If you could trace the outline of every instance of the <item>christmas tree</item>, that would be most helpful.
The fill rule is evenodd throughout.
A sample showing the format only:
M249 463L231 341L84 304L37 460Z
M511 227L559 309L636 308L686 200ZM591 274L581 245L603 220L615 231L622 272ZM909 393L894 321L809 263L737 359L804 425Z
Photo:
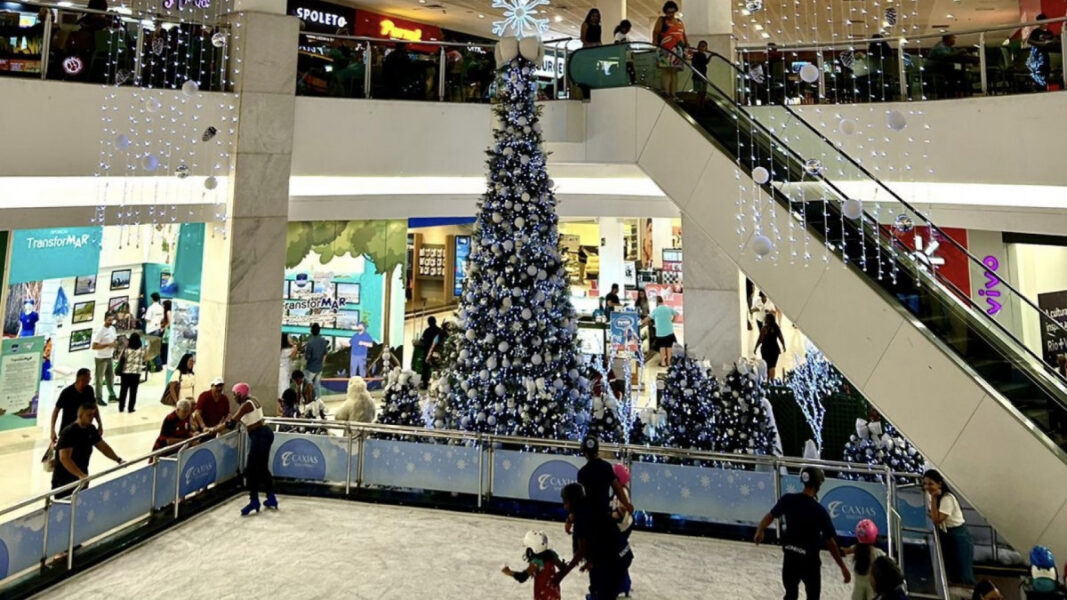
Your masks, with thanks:
M574 413L589 402L588 383L580 372L576 314L569 301L569 291L558 247L558 221L555 198L547 171L538 109L534 105L539 46L523 39L522 54L503 61L497 88L495 144L488 152L488 192L481 198L472 240L468 274L464 282L459 311L460 327L464 332L453 367L440 391L444 397L433 417L450 427L499 434L574 440L579 435Z
M395 368L387 375L384 391L382 407L377 419L379 424L415 427L426 427L428 424L424 415L424 410L418 388L421 380L420 376L412 371Z
M835 393L840 390L844 380L836 369L817 348L809 344L806 350L805 362L786 374L786 384L792 391L795 400L811 430L818 455L822 454L823 447L822 431L826 412L825 403Z
M843 453L844 461L863 465L878 466L888 465L893 472L908 473L922 473L925 468L925 459L914 445L908 440L890 423L872 411L871 420L867 421L861 419L857 419L857 431L846 444ZM883 478L878 475L864 475L843 473L841 477L856 480L879 481ZM911 481L904 477L898 477L898 482L905 483Z
M719 390L712 396L715 430L713 450L724 453L763 455L781 455L781 444L770 403L767 396L764 382L750 365L742 361L724 379Z
M702 450L712 450L714 437L713 432L712 396L717 395L717 381L709 377L704 367L686 353L677 353L669 367L659 399L659 407L664 417L657 443L668 447Z

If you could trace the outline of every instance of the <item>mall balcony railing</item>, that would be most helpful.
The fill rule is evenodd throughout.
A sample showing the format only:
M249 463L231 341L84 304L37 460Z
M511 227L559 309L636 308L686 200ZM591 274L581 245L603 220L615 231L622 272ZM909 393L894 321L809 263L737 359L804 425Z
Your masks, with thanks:
M1046 47L1048 60L1046 82L1039 85L1029 64L1033 53L1028 41L1019 34L1032 28L1067 22L1067 16L1048 20L1006 24L990 27L893 38L882 37L820 43L775 46L769 57L768 47L746 47L737 49L735 61L741 71L732 87L737 90L736 99L743 104L823 104L895 101L914 101L1064 90L1063 48L1067 46L1067 26ZM956 36L956 44L948 56L931 56L931 50L947 35ZM800 78L799 68L805 64L814 64L822 75L817 82L807 83Z
M467 103L488 103L492 97L496 79L495 45L489 44L437 41L409 41L358 36L311 33L300 33L297 94L307 96L432 101ZM566 44L571 38L544 41L546 54L539 77L539 100L567 98L569 86L563 66L567 55ZM393 54L399 48L407 51L406 60L396 60Z
M200 91L226 91L231 89L228 43L218 47L211 42L216 32L230 33L227 26L196 23L193 16L157 13L119 8L105 11L29 0L9 4L14 6L31 7L38 11L37 21L31 26L0 25L0 76L6 76L124 86L142 85L148 87L179 89L187 78L198 81Z
M571 480L583 461L578 442L501 436L471 432L331 421L267 418L277 431L270 459L276 489L312 496L362 499L503 514L558 516L559 486ZM217 437L209 433L143 456L0 510L0 539L8 550L8 569L0 574L0 596L25 597L155 535L178 522L239 495L240 477L248 442L243 430ZM605 444L602 449L632 469L631 496L639 511L636 528L679 533L706 533L715 524L732 537L747 536L782 494L802 488L797 472L806 465L822 466L828 476L822 494L830 501L835 491L865 515L880 515L887 551L910 572L913 598L940 598L946 587L937 539L914 474L894 473L886 466L783 457L728 454L658 447ZM848 537L854 524L838 522L838 535Z

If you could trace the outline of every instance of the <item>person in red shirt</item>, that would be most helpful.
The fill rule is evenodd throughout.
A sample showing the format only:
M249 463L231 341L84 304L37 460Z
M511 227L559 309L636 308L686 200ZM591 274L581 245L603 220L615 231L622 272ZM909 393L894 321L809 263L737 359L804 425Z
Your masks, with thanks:
M518 583L523 583L532 577L534 581L534 600L560 600L561 594L559 584L553 580L558 571L564 567L564 563L554 551L550 550L548 537L543 531L529 531L524 538L526 549L524 557L528 564L527 569L516 572L505 566L501 572L506 576L514 578Z
M196 427L203 431L216 428L223 424L231 412L229 400L224 392L224 379L218 376L211 383L211 387L199 395L195 407L194 415L192 420Z
M161 431L153 447L153 451L159 450L172 445L180 443L191 438L193 434L191 428L192 403L187 399L181 399L177 404L174 411L166 416L161 427Z

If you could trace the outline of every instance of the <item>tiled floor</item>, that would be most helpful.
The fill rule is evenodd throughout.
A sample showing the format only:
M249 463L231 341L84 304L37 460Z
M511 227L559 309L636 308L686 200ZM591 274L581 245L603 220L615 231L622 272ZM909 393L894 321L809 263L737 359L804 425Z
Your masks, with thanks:
M342 598L385 600L427 598L446 600L531 598L530 584L520 585L499 573L502 566L522 567L522 537L528 529L542 529L549 534L553 547L568 558L570 541L560 524L431 510L282 496L280 510L241 518L237 514L245 499L238 498L104 564L38 596L41 600L77 597L82 600L112 600L156 598L177 594L181 598L284 598L288 600ZM764 600L781 597L779 548L707 539L636 532L631 541L637 558L631 571L636 599L688 600L695 599ZM848 598L850 594L829 558L823 568L823 598L833 600ZM583 599L587 578L577 571L563 583L565 600Z

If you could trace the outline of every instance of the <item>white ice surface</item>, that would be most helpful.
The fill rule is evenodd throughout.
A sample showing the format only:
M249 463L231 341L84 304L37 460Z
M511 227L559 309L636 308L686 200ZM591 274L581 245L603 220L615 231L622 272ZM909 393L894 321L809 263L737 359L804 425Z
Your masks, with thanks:
M531 584L520 585L499 573L504 564L521 568L521 540L528 529L542 529L549 534L553 547L567 558L571 543L561 524L501 517L323 499L280 497L281 510L240 518L237 512L247 499L239 497L36 597L42 599L114 600L181 599L261 599L284 600L343 598L352 599L519 600L533 598ZM687 600L691 599L766 600L782 597L779 548L709 539L637 532L631 538L636 557L632 570L635 599ZM823 598L834 600L850 597L832 561L824 555ZM565 600L583 600L587 578L576 571L563 584Z

